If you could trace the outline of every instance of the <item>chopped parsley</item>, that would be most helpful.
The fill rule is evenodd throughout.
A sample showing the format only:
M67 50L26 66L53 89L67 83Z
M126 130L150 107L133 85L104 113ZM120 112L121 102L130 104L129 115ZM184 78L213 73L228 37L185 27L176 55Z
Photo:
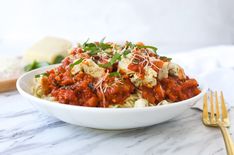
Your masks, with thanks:
M160 56L159 59L163 61L169 62L173 59L165 56Z
M120 77L122 75L118 72L113 72L108 75L111 77Z
M104 68L108 68L112 66L114 64L119 60L120 62L121 58L122 55L118 53L115 53L109 62L105 64L99 64L99 66Z
M47 62L39 62L35 60L30 64L29 64L24 67L24 71L28 72L29 71L42 67L46 66L51 65L51 63ZM53 63L52 64L56 64L61 63L61 62L65 57L61 55L58 55L55 59Z
M153 46L141 46L137 45L137 48L141 48L139 49L144 48L152 49L155 53L156 54L157 54L156 50L157 52L157 48Z
M126 58L126 56L130 53L132 52L129 50L125 50L123 53L124 58Z
M134 44L131 42L127 42L125 46L126 46L126 49L130 49L128 48L133 49L135 47L139 48L140 49L145 48L152 49L157 55L156 51L159 50L157 48L153 46L139 45Z
M103 50L107 50L106 49L112 48L111 45L110 45L106 43L104 43L104 41L106 37L105 37L102 39L101 40L99 43L99 47Z
M88 43L89 40L86 41L83 45L83 47L82 45L84 51L89 51L88 55L89 54L91 56L95 55L100 52L104 52L107 48L108 49L112 48L111 45L110 45L106 43L104 43L105 38L104 38L98 43Z
M38 78L42 76L48 76L48 73L43 73L35 75L35 78Z
M132 49L137 46L131 42L126 42L126 49L130 49L128 48Z
M99 50L93 50L88 53L90 56L93 56L100 52Z
M62 61L65 57L61 55L60 55L56 56L56 57L53 63L53 64L57 64L62 62Z
M88 43L89 39L89 38L83 43L82 47L83 47Z
M29 64L24 67L24 71L26 71L27 72L41 67L51 65L47 62L39 62L35 60L30 64Z
M121 54L117 53L116 52L112 58L111 58L110 62L112 65L116 62L118 61L116 60L121 60Z
M70 68L72 68L76 65L80 64L83 60L83 58L80 58L80 59L71 64L70 63Z
M111 47L111 45L104 43L99 43L98 47L99 46L102 50L110 49Z
M89 55L91 52L98 52L99 50L99 49L95 43L85 43L83 46L84 51L90 51Z

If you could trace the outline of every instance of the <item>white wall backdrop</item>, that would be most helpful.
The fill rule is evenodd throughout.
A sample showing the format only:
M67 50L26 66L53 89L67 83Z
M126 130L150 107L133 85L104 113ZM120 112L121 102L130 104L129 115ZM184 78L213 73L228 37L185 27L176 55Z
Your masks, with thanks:
M110 41L119 41L126 40L141 41L158 46L163 53L167 53L192 49L207 46L226 44L230 44L234 43L234 0L140 0L51 0L0 0L0 53L9 53L17 51L21 53L34 42L46 35L58 36L77 41L83 41L89 38L95 40L99 40L105 36Z

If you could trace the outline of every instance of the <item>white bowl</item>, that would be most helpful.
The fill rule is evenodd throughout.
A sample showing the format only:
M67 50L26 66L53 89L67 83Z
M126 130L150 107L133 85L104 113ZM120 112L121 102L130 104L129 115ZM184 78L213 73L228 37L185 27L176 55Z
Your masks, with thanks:
M183 113L187 109L188 109L197 101L204 95L205 89L202 89L202 92L198 95L194 97L187 100L166 105L157 106L153 107L135 108L98 108L77 106L62 104L38 98L32 95L33 80L35 75L46 71L55 67L55 65L51 66L45 67L23 74L17 81L17 88L20 94L30 100L32 104L41 109L48 112L53 116L65 122L81 126L102 129L126 129L144 127L154 125L163 122L167 121Z

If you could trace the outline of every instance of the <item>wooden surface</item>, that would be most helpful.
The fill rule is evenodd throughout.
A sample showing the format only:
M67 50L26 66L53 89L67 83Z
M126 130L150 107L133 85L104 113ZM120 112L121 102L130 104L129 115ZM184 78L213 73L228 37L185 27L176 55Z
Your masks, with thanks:
M0 80L0 92L5 92L9 91L17 89L16 88L16 84L17 78L13 78L15 79Z

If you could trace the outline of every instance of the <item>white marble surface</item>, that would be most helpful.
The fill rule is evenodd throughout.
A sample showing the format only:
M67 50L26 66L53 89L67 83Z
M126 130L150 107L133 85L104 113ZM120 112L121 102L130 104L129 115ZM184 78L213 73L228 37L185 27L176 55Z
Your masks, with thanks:
M99 130L75 126L62 122L45 114L38 111L25 99L19 95L17 91L6 93L0 94L0 155L7 155L17 154L21 155L54 154L62 155L71 154L105 155L114 154L135 155L150 154L172 154L179 155L183 154L198 155L219 155L226 154L225 148L221 133L218 129L205 127L201 121L201 112L193 109L188 110L182 115L170 121L150 127L132 130L112 131ZM219 79L222 77L229 77L231 71L233 73L234 62L232 61L234 48L233 46L221 46L193 51L188 54L184 53L173 55L174 61L179 61L182 66L192 74L203 75L207 81L209 87L217 86L213 84L218 82L227 93L232 88L228 86L227 81ZM225 74L221 74L217 76L216 81L209 83L209 71L222 70ZM233 108L231 109L230 114L231 122L233 122L234 116L234 105L231 104ZM233 99L231 94L226 93L225 96L228 97L228 103ZM233 134L234 130L232 126L229 131ZM234 85L232 80L228 85Z
M92 129L70 125L39 112L26 100L20 96L17 92L12 92L10 93L5 93L0 95L1 106L0 113L0 154L5 155L17 154L21 155L54 154L91 154L95 155L124 154L140 155L145 154L179 154L203 155L216 154L218 155L225 154L225 148L221 133L217 128L208 128L203 125L201 121L201 112L192 109L187 111L182 115L168 122L145 128L140 129L116 131L109 131ZM232 121L234 117L233 108L230 114ZM229 130L233 133L233 127Z

